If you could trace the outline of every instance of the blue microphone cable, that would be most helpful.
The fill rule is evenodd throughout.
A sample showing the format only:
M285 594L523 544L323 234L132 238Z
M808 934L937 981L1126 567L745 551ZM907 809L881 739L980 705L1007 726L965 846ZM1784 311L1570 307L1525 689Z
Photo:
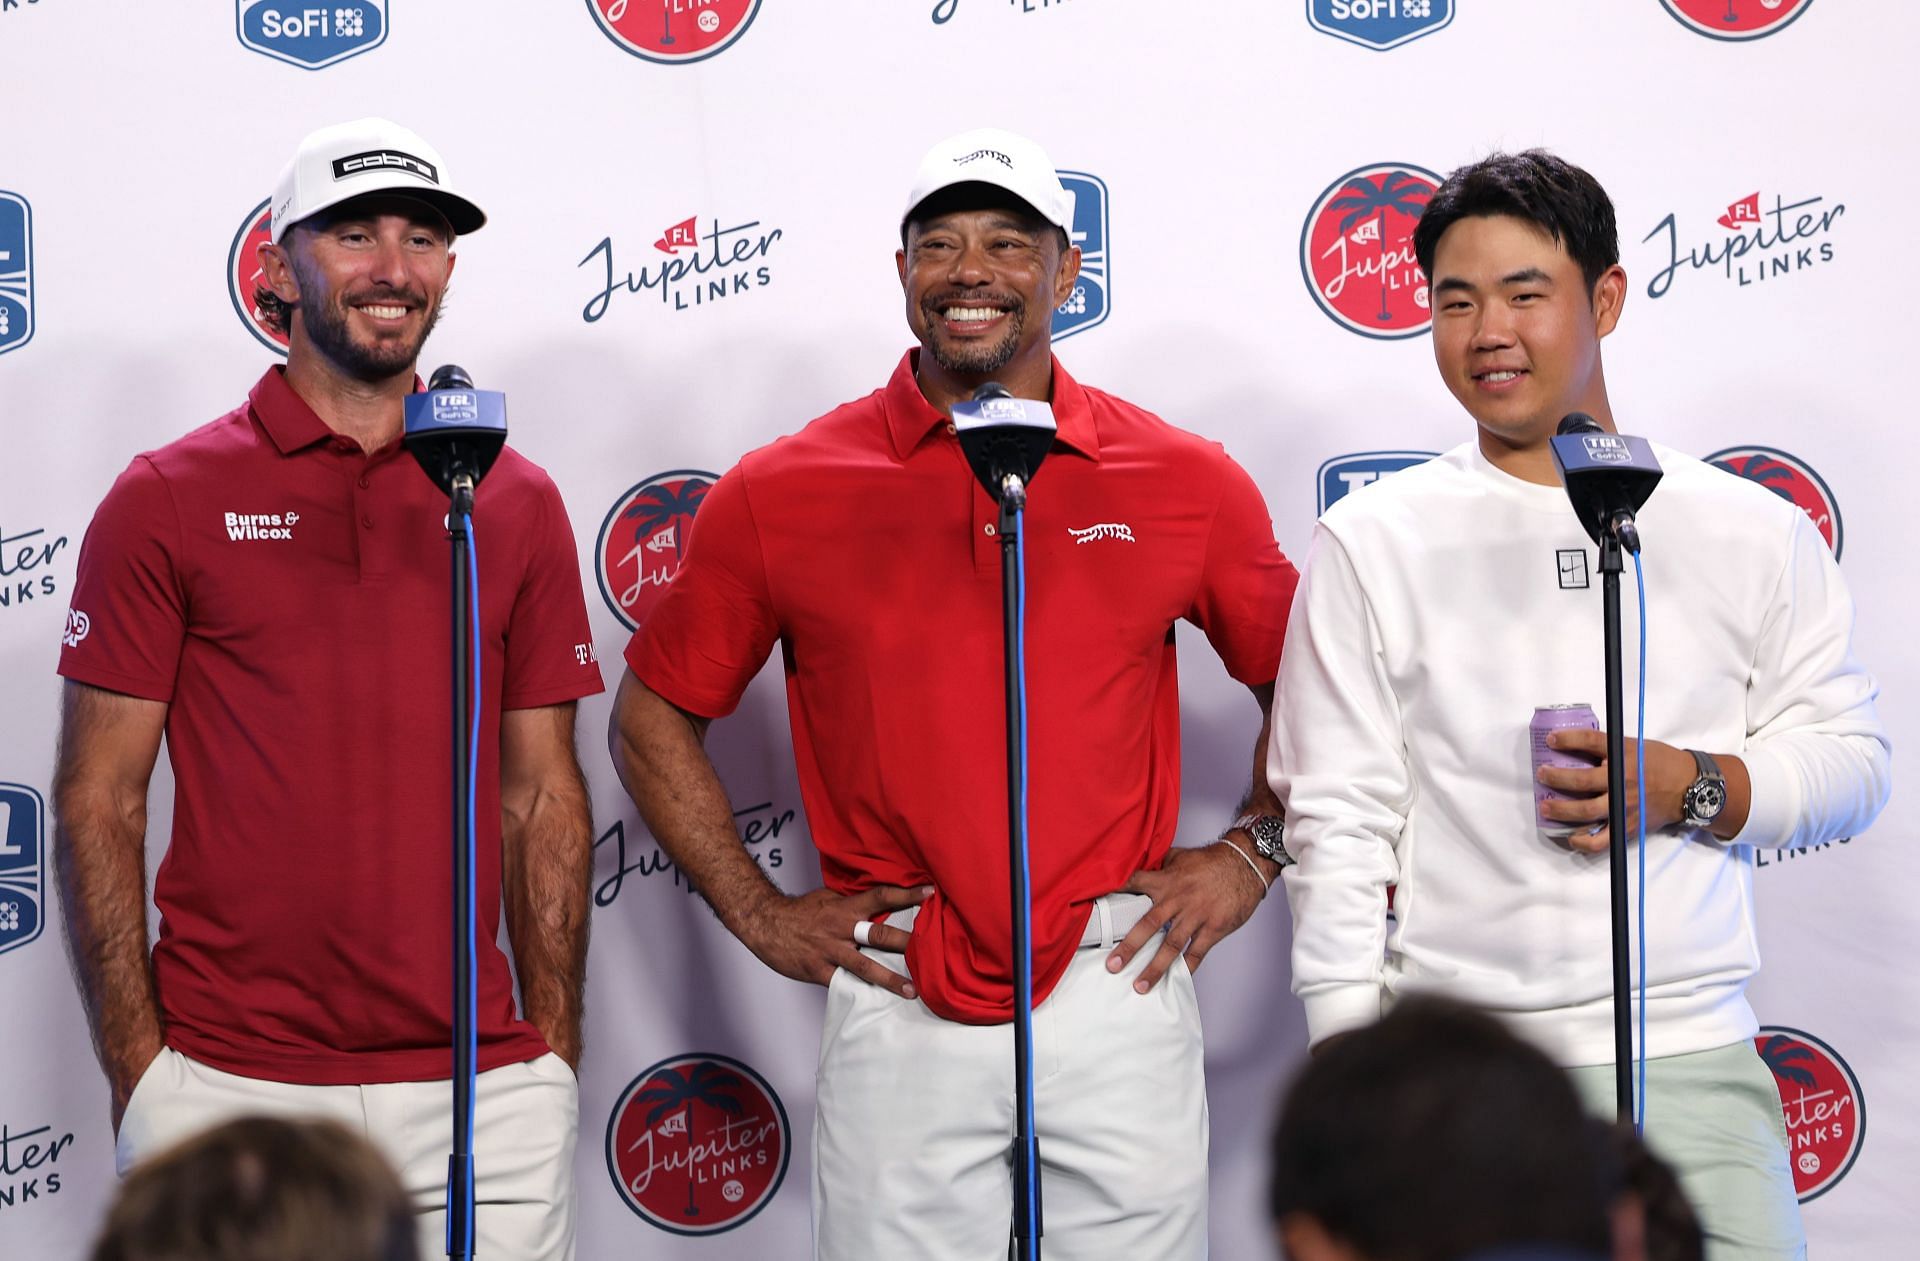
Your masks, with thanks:
M1024 544L1027 531L1023 520L1014 542L1019 591L1015 622L1015 653L1019 707L1019 730L1018 749L1021 780L1017 842L1022 886L1028 890L1029 913L1019 934L1016 951L1016 1017L1023 1025L1026 1056L1021 1068L1029 1082L1033 1082L1032 1023L1031 872L1029 844L1028 767L1029 744L1025 642L1027 589ZM1025 1198L1032 1232L1028 1244L1037 1258L1039 1230L1039 1174L1033 1092L1028 1090L1020 1123L1027 1147L1027 1183L1019 1191Z
M475 1017L468 1022L467 1105L463 1120L468 1166L466 1173L467 1199L463 1205L449 1207L449 1218L456 1208L465 1215L467 1226L465 1237L471 1247L477 1243L475 1216L476 1187L472 1153L477 1091L478 963L476 933L477 842L476 837L478 765L483 706L482 630L477 538L471 513L463 517L466 530L470 594L472 694L468 757L468 787L462 830L467 851L467 883L458 893L463 924L461 930L468 936L468 957L474 961L468 977L469 1010Z

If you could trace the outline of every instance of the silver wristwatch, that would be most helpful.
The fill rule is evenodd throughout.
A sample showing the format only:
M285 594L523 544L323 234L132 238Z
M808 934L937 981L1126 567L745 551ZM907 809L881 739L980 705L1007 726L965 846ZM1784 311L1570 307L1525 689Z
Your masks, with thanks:
M1722 812L1726 803L1725 779L1716 761L1709 755L1696 750L1688 750L1696 763L1697 777L1683 794L1683 825L1689 828L1709 828Z
M1254 813L1248 813L1235 820L1221 835L1235 831L1245 831L1252 838L1256 853L1283 868L1291 865L1296 861L1283 845L1284 819L1279 816Z

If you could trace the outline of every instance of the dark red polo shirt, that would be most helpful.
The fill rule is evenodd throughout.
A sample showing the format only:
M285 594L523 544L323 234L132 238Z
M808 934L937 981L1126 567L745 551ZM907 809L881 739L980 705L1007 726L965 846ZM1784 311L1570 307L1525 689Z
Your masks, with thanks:
M915 384L916 351L903 359L887 387L745 457L706 496L675 582L629 643L626 661L647 685L682 709L714 718L729 713L778 640L783 648L793 738L803 799L828 888L848 894L876 884L935 886L915 926L908 964L929 1008L968 1024L1007 1021L1012 1011L1000 559L995 506L973 476L948 425ZM1174 624L1183 618L1200 626L1234 677L1252 686L1274 681L1296 573L1277 548L1261 494L1222 448L1074 380L1055 362L1052 399L1059 437L1035 480L1027 523L1029 752L1036 1000L1048 993L1070 961L1092 902L1165 854L1175 836L1181 791Z
M227 1072L302 1084L342 1084L446 1078L451 1070L449 549L443 524L448 501L398 444L370 456L329 429L274 368L253 388L247 405L129 465L96 513L81 550L73 604L87 632L63 649L59 669L69 679L169 704L165 736L176 783L172 838L153 888L162 919L153 959L169 1046ZM516 1016L507 962L495 944L500 904L499 724L502 708L546 707L600 691L571 531L561 499L545 472L506 449L480 488L475 528L484 630L483 717L478 801L479 1061L482 1070L544 1053L541 1035Z

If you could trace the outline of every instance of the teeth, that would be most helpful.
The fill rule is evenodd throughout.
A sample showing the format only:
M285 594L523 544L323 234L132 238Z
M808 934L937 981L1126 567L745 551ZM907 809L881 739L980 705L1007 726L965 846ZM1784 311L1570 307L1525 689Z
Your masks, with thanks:
M1520 374L1515 371L1497 371L1485 374L1482 379L1490 383L1502 383L1517 378Z
M359 309L368 314L377 318L394 319L404 318L407 310L404 306L390 305L369 305L362 305Z
M944 313L946 318L958 322L984 322L998 317L1003 313L996 309L986 308L956 308L946 308Z

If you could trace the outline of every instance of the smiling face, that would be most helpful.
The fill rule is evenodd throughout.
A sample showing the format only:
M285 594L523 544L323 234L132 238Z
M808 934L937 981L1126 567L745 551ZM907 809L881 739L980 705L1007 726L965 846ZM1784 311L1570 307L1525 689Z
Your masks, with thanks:
M296 224L278 245L261 246L262 269L269 287L293 308L290 356L314 351L344 376L371 383L413 373L424 340L435 325L454 262L451 250L453 235L444 218L422 202L398 197L367 197L347 203L335 212Z
M1432 271L1433 349L1443 381L1478 423L1481 448L1492 463L1528 480L1555 482L1548 443L1561 419L1571 411L1586 411L1611 429L1599 343L1616 325L1625 293L1625 273L1617 264L1607 269L1590 289L1578 264L1549 233L1523 218L1497 214L1462 218L1449 226L1435 245Z
M1061 249L1061 232L1030 214L998 208L961 210L908 224L905 247L896 256L910 327L924 348L920 370L924 386L935 373L957 394L994 377L1014 388L1013 379L1039 377L1043 385L1051 380L1050 331L1052 311L1070 295L1079 267L1078 248Z

